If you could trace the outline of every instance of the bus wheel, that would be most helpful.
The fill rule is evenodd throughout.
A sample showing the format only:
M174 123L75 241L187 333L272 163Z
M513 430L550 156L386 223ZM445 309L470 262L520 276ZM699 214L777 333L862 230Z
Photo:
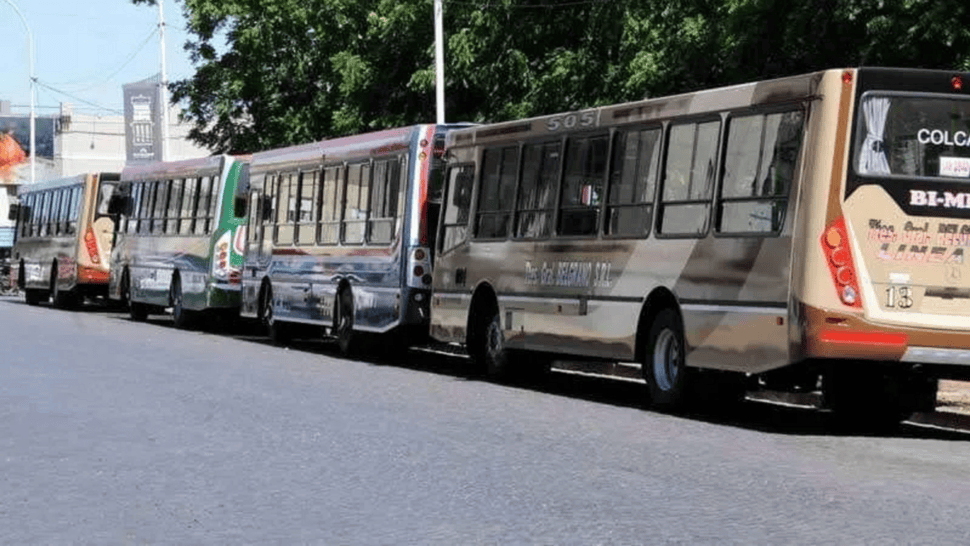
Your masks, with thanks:
M180 277L177 273L173 278L170 290L170 297L172 305L172 313L174 326L179 329L185 329L190 327L194 317L192 312L184 309L184 296L181 284Z
M684 336L675 312L669 308L661 311L654 317L648 336L643 367L644 378L647 384L651 405L660 409L676 409L685 403L691 373L685 362Z
M358 347L357 336L354 331L354 311L353 296L350 288L344 288L339 293L336 300L336 306L334 331L340 351L345 355L349 356L355 353Z
M283 345L289 342L289 337L284 325L275 319L272 289L269 283L265 284L262 293L261 312L262 322L269 338L272 343L276 345Z
M122 301L127 302L130 318L134 321L142 322L146 320L148 315L148 305L133 301L131 296L130 275L126 269L122 279Z
M501 326L499 313L496 306L488 306L473 326L476 330L471 337L473 345L469 350L476 366L476 371L494 382L507 382L512 379L513 366L511 364L511 355L506 346L506 341Z
M71 291L65 291L60 288L58 282L55 263L55 271L52 272L51 289L50 291L52 295L51 300L54 307L62 309L74 309L79 302L80 304L78 295Z

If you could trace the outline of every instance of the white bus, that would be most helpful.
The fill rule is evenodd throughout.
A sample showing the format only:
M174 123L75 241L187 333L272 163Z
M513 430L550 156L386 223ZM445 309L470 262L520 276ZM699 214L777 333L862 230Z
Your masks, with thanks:
M431 334L440 340L464 344L480 366L499 378L522 364L522 353L584 363L565 365L644 381L654 406L677 407L700 387L737 393L753 378L774 389L822 390L826 404L845 416L896 422L915 410L934 407L938 377L970 378L970 273L964 257L970 242L970 74L936 71L866 68L828 71L450 132L447 145L448 169L433 288Z
M63 308L75 307L86 297L107 297L109 265L117 216L110 209L119 177L117 173L91 173L21 187L18 205L11 206L11 219L16 218L16 239L12 256L11 278L24 293L27 304L34 305L51 298L55 306Z
M383 334L385 344L392 340L410 343L425 339L427 332L433 242L440 196L443 139L450 126L417 125L257 153L252 156L251 185L249 189L250 233L243 276L242 316L261 319L273 341L282 342L308 326L336 337L342 352L352 352L364 333Z
M248 178L248 163L243 159L221 155L200 159L154 163L129 167L122 172L120 190L126 204L118 225L116 243L112 257L110 287L111 297L126 303L133 320L145 320L150 313L160 313L171 307L174 324L179 328L191 327L202 312L219 312L229 315L238 314L246 223L245 200L235 200L237 189Z

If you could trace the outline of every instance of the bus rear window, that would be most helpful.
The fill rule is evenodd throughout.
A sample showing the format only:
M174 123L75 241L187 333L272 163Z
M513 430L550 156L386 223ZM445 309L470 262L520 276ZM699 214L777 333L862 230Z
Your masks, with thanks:
M856 131L854 164L857 174L867 176L894 176L948 178L970 178L970 100L959 97L916 97L868 93L861 99Z

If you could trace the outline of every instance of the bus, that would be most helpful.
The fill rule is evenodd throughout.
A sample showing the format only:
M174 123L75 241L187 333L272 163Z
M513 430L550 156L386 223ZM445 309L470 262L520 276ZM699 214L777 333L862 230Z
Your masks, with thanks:
M116 243L112 255L110 283L111 297L127 305L132 320L144 321L150 313L162 313L169 307L176 328L191 328L203 313L231 316L239 312L241 276L247 217L244 200L236 200L237 187L246 183L249 168L246 159L220 155L205 158L131 166L122 171L119 191L125 202L117 227Z
M253 154L249 192L250 232L243 271L241 316L260 320L274 342L282 343L305 330L334 336L342 353L353 353L366 335L384 335L384 342L416 343L427 336L433 240L440 201L444 136L454 125L415 125Z
M459 130L448 134L446 180L433 281L430 334L440 341L464 345L481 369L497 378L507 377L528 361L561 360L566 369L643 381L648 402L659 408L677 408L704 392L735 395L754 384L777 390L820 392L825 406L850 419L898 422L914 411L934 408L939 378L970 378L970 273L966 261L970 238L970 77L969 73L883 68L833 70Z
M109 267L117 215L111 209L119 178L118 173L90 173L20 187L19 204L11 206L11 219L16 219L16 239L13 249L11 277L17 287L24 291L26 303L33 306L50 299L55 307L74 308L86 297L106 297L108 292Z

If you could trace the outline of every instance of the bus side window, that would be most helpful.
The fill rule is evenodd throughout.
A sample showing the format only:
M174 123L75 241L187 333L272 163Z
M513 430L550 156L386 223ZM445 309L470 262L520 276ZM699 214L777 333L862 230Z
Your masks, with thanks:
M447 182L445 190L445 206L442 218L443 235L440 240L440 248L442 253L451 250L466 241L468 237L468 228L473 189L474 171L474 165L470 164L449 167L446 178Z
M194 234L199 235L204 235L210 233L210 219L208 215L213 191L212 177L209 176L199 177L198 183L199 185L198 196L195 209L193 213L194 223Z
M481 179L476 217L476 227L475 236L479 238L505 238L509 235L513 207L518 161L518 146L507 146L509 147L488 149L483 152Z
M277 213L275 232L275 242L280 245L288 245L293 243L294 237L294 225L296 213L296 196L297 186L295 173L287 173L278 176Z
M800 110L780 113L743 116L730 118L723 177L718 203L716 230L721 233L754 234L777 234L782 230L797 159L801 143L804 113Z
M152 214L152 223L151 232L157 234L164 233L166 225L165 220L170 181L166 180L156 182L155 203Z
M319 171L300 172L299 178L300 184L297 217L297 230L295 237L297 244L306 245L315 243L316 237L317 204L316 196L318 189Z
M62 230L61 216L64 191L63 189L52 190L52 201L50 227L50 233L54 235L60 235Z
M359 244L364 242L365 238L366 224L369 213L368 209L369 203L370 181L371 168L369 163L357 163L349 166L346 184L346 196L344 212L342 222L343 242L349 244Z
M178 234L180 226L181 202L183 198L184 184L183 179L175 179L170 181L170 195L167 210L167 222L166 233L173 234Z
M660 129L620 131L615 136L613 163L608 193L607 208L606 234L611 236L644 237L649 234L652 215L660 146Z
M396 221L398 205L400 198L400 175L399 171L400 163L398 158L376 161L374 165L372 183L368 240L373 243L387 244L392 241L396 231Z
M515 224L515 238L547 238L551 233L560 166L561 142L539 144L528 144L523 148L522 173L518 193Z
M327 167L324 171L322 188L320 194L320 223L318 229L318 243L323 244L335 244L339 241L340 231L340 218L342 195L343 166Z
M694 124L684 124L671 127L668 136L667 158L661 194L660 231L661 235L692 236L701 236L707 233L716 171L717 142L720 124L719 120Z
M599 214L603 184L607 163L609 136L597 136L588 138L574 138L569 140L566 153L566 162L560 206L561 210L558 233L565 236L594 235L598 232L599 222Z
M52 196L53 191L48 190L43 193L43 203L41 223L41 236L48 236L51 234L50 227L51 207L53 195Z
M199 187L198 178L193 177L184 179L184 188L181 206L178 233L182 235L190 235L193 233L195 217L195 210L197 206Z

